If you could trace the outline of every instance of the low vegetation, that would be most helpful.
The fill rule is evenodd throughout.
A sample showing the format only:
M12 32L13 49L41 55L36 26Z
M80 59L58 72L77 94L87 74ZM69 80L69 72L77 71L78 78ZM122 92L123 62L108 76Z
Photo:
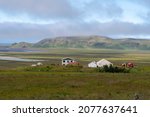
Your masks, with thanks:
M99 72L103 72L114 73L129 73L130 71L130 69L128 68L123 67L111 66L106 66L108 65L105 66L101 68L97 68Z
M43 53L7 53L7 57L8 56L23 58L40 59L44 60L42 66L32 67L31 66L35 62L0 61L0 99L53 99L97 99L101 100L108 99L136 99L134 95L138 95L139 99L150 99L150 59L150 55L149 51L138 51L102 50L96 50L86 49L88 50L80 49L52 49L47 52ZM97 61L104 58L112 62L115 66L100 68L88 68L87 64L93 60ZM61 66L61 58L65 57L69 56L78 60L81 66ZM121 67L121 64L128 61L134 62L135 68L131 69Z
M140 73L136 74L132 73L128 74L120 73L94 73L72 72L24 72L10 71L8 72L0 72L0 99L93 99L127 99L134 99L135 94L139 94L139 99L150 99L150 83L149 74L147 73Z
M131 69L122 67L112 66L107 66L96 68L90 68L84 67L81 65L73 66L75 65L69 65L65 66L52 64L53 65L48 66L44 66L28 67L24 68L21 70L27 71L42 72L86 72L84 73L91 72L96 72L94 73L98 72L102 72L115 73L129 73Z

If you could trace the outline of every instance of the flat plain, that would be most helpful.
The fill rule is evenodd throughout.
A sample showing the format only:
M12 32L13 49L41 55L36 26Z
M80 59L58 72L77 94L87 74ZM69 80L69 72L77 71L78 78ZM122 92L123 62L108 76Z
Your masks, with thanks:
M10 61L0 60L0 99L19 99L17 100L24 99L43 99L41 100L48 99L68 99L66 100L74 99L107 100L113 99L114 100L123 100L121 99L129 100L136 99L137 95L139 99L150 99L150 51L123 50L87 49L44 49L40 52L1 52L0 55L5 56L17 57L27 59L35 59L46 60L42 61L43 65L42 67L47 68L52 67L52 69L45 71L38 71L38 69L28 70L26 69L30 69L32 64L36 63L38 62L26 62ZM127 62L133 62L136 66L130 70L130 73L102 73L95 70L97 69L87 68L88 63L93 61L97 61L104 58L110 61L116 66L121 66L122 63ZM65 57L70 57L75 59L81 64L82 68L78 69L74 68L62 68L61 63L61 59Z

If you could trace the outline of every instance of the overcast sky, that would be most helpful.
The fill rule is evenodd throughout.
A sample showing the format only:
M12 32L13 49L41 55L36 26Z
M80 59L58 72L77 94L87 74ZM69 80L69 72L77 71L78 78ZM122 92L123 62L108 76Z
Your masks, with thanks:
M18 42L22 41L31 42L36 42L42 39L50 37L64 36L87 35L99 35L111 37L115 38L124 37L150 38L150 0L0 0L0 43Z

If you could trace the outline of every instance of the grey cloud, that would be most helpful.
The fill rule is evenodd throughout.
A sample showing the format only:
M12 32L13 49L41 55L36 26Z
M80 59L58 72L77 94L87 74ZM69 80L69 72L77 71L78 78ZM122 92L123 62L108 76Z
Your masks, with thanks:
M134 0L132 1L141 5L148 6L150 5L150 1L148 0Z
M37 41L38 39L42 39L44 37L48 37L46 36L50 37L51 35L51 33L46 30L48 30L47 27L46 27L43 25L28 24L12 23L1 23L0 26L0 41L2 42L6 41L5 40L9 42L18 41L24 41L22 40L29 41Z
M78 12L72 7L68 1L69 0L22 0L0 0L0 10L3 10L5 12L12 14L12 15L25 13L26 14L36 17L43 18L71 18L78 14Z
M66 35L64 36L73 35L96 35L111 36L109 37L113 36L114 37L120 35L128 36L137 35L137 37L141 35L149 35L150 33L150 29L149 31L150 24L136 24L124 22L112 21L110 22L105 23L93 22L88 23L82 22L72 23L68 24L68 23L55 24L59 26L54 28L53 28L56 35L54 36L61 35ZM56 25L51 26L53 27Z
M141 35L150 35L149 26L150 28L150 23L140 24L136 24L118 21L113 21L113 20L109 22L103 23L91 21L92 22L85 22L84 18L91 17L93 14L100 17L101 18L105 17L109 19L116 19L116 18L121 16L123 11L122 10L117 4L118 3L111 0L105 1L107 0L91 0L91 2L85 2L81 10L78 6L78 8L73 7L69 1L70 0L23 0L25 1L17 0L0 0L0 10L2 10L13 15L17 14L26 13L31 16L36 18L37 17L43 19L43 18L54 19L60 19L55 23L45 25L24 23L9 23L11 22L0 23L0 42L5 41L36 41L49 37L63 36L90 35L97 35L110 36L117 37L118 35L125 36L129 36L136 35L137 37ZM69 20L62 20L64 19L71 19ZM149 15L147 13L147 15L146 19ZM149 0L144 0L145 2Z
M86 35L100 35L114 37L119 35L124 36L129 36L136 35L137 37L143 35L149 35L150 33L149 29L150 25L148 24L135 24L123 22L112 21L112 22L105 23L93 22L89 23L81 22L60 22L53 24L46 25L42 25L32 24L33 25L26 24L8 23L6 23L0 24L0 39L1 41L10 39L11 40L19 39L16 41L20 41L24 40L29 41L33 40L35 41L43 39L43 38L61 36L67 36Z
M144 19L145 19L145 21L149 22L150 14L150 0L134 0L131 2L133 2L142 6L145 8L147 8L148 11L147 14L139 14L139 16Z
M94 34L106 36L111 36L109 37L113 36L113 37L121 35L128 36L134 36L136 35L137 37L141 35L149 35L150 33L150 29L149 31L150 24L136 24L124 22L112 21L111 22L103 23L99 23L97 22L88 24L87 30L88 29L92 29L90 30L92 34Z
M119 17L122 15L123 11L121 7L120 8L118 4L117 6L117 2L110 0L105 1L107 0L100 0L96 2L95 0L92 1L86 4L85 8L83 9L87 10L87 15L89 15L89 16L93 14L101 17L111 18L116 17L114 18Z
M91 0L91 2L78 2L83 4L84 4L82 8L80 7L78 7L78 8L72 5L71 4L71 0L23 0L25 1L19 0L0 0L0 10L2 10L12 15L21 14L26 14L33 17L38 18L60 19L64 18L65 19L75 19L83 17L83 19L85 15L88 16L94 15L104 17L109 17L107 18L114 17L119 17L122 13L123 12L121 8L117 5L117 2L110 0ZM85 1L87 0L83 0L81 1ZM75 1L77 2L79 1Z

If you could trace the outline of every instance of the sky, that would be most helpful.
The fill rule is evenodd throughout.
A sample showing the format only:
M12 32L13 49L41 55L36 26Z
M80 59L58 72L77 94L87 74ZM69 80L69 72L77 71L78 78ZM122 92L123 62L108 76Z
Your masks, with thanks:
M49 38L63 36L80 36L95 35L106 36L114 38L130 37L135 38L146 38L150 39L150 0L0 0L0 43L9 43L25 41L26 42L37 42L45 38Z

